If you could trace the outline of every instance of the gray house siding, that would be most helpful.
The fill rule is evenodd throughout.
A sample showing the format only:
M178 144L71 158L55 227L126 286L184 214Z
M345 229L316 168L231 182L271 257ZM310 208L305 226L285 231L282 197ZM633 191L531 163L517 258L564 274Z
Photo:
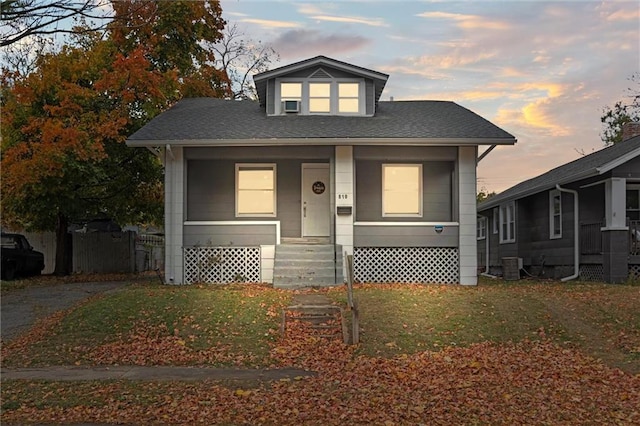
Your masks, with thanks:
M311 76L319 70L322 70L329 74L333 78L353 78L354 74L326 65L321 65L316 67L303 69L297 71L289 72L286 77L289 78L307 78Z
M273 225L234 226L230 225L221 226L215 225L188 225L184 227L184 246L243 246L272 245L276 244L276 237Z
M356 199L355 210L354 247L457 247L459 243L459 230L457 226L446 225L441 233L436 233L434 226L428 225L380 225L385 222L438 222L447 223L456 221L454 210L455 186L454 179L457 148L429 147L387 147L355 146L354 151ZM382 167L384 163L421 164L423 173L423 195L422 217L382 217ZM376 227L357 223L376 222Z
M604 219L606 215L605 208L605 188L604 184L601 184L579 189L579 202L580 222L583 223L599 222L604 223Z
M356 160L356 221L430 222L437 221L448 222L453 221L453 197L452 192L454 163L450 162L418 161L412 159L403 161L403 163L422 164L423 178L423 213L422 217L395 217L391 218L382 216L382 164L396 162L396 160L389 161L373 160Z
M375 88L374 84L372 80L366 79L365 82L365 114L369 115L373 115L375 112Z
M519 257L523 257L524 268L531 267L541 268L543 264L548 267L572 266L574 260L573 256L574 228L573 222L574 208L573 195L561 193L562 223L562 238L550 239L549 191L539 193L518 201L518 239Z
M615 177L623 177L629 179L640 179L640 157L638 157L629 161L614 169L612 175Z
M458 247L459 230L457 226L445 226L441 234L437 234L433 226L354 226L354 246L359 247Z
M275 80L272 79L267 82L266 98L267 98L266 106L266 110L267 114L271 115L275 113L275 104L272 100L276 99L275 98Z
M281 237L299 237L301 233L301 163L330 162L332 151L331 147L271 147L267 148L190 148L186 150L186 166L185 215L187 221L281 221ZM235 212L235 163L276 163L276 197L277 201L275 217L236 217ZM198 241L201 245L205 241L218 241L223 245L242 245L275 244L274 226L268 226L264 230L273 237L267 243L259 231L252 241L251 237L256 226L244 228L236 225L217 226L201 228L185 225L185 246ZM200 236L199 231L204 231Z

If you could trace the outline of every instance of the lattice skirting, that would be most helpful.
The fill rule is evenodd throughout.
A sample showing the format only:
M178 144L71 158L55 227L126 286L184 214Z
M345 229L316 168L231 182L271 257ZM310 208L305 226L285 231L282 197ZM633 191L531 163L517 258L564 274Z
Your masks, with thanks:
M636 264L630 264L629 267L629 279L632 280L640 280L640 265Z
M588 281L604 281L604 269L602 264L581 264L579 274L581 280Z
M260 247L184 247L184 282L188 284L195 283L218 283L241 282L261 282L261 256Z
M362 282L385 283L390 282L413 283L459 283L459 254L457 248L413 247L355 247L353 260L354 278L355 282Z

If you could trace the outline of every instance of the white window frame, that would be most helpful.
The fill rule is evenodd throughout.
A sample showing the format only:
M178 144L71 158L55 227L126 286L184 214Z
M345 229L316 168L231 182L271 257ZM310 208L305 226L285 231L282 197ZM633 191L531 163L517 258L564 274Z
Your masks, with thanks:
M361 110L362 106L362 100L361 89L362 85L358 82L346 81L338 81L336 87L337 98L336 113L343 115L348 115L359 114ZM343 84L358 84L358 95L354 97L352 96L340 96L340 86ZM358 101L358 112L346 111L340 111L340 100L352 100L355 99Z
M477 216L476 231L476 239L479 240L483 240L486 238L487 218L483 216Z
M500 205L500 232L499 230L501 244L506 243L512 243L516 241L516 237L515 233L516 228L515 207L515 203L516 202L513 201Z
M329 81L309 81L308 86L309 90L308 103L309 114L330 114L332 109L332 83ZM329 86L329 92L328 96L312 96L311 91L311 85L318 85ZM325 111L320 110L312 111L311 103L313 99L320 100L324 100L328 101L329 106L328 110L323 110Z
M561 192L557 190L550 190L549 193L549 239L557 239L562 238L562 199ZM556 233L555 224L555 219L558 218L559 224L559 228ZM555 201L558 200L558 211L555 210Z
M235 201L235 217L277 217L277 168L276 163L235 163L235 189L234 193ZM273 174L273 212L255 213L243 213L239 211L239 177L241 169L253 169L262 170L271 169Z
M382 217L412 217L414 218L423 216L423 169L422 164L416 163L405 163L401 164L395 163L384 163L382 166L382 177L381 181L382 201ZM392 167L405 167L418 168L419 173L418 192L418 213L386 213L386 196L385 183L386 169Z
M494 207L492 213L492 233L494 234L498 234L500 229L499 222L499 207Z
M284 78L280 79L276 79L275 99L276 103L274 111L276 115L281 114L285 114L282 103L286 100L292 100L299 101L300 107L299 115L329 115L352 116L362 116L366 115L366 95L364 79L358 78L338 78L334 79L330 78ZM330 84L330 95L329 99L330 107L330 111L326 111L310 112L310 105L311 98L310 93L310 84L323 83ZM339 105L340 100L339 93L339 85L342 83L352 83L358 85L358 112L340 112ZM283 96L281 88L283 84L301 84L301 97L291 97ZM355 97L344 97L341 99L355 99ZM322 99L322 97L316 97L316 99Z

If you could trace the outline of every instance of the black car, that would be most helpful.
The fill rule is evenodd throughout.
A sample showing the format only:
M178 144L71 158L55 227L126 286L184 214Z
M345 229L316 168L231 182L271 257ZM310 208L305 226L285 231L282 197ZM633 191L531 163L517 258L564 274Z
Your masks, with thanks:
M39 275L44 268L44 254L34 250L24 235L9 233L1 233L1 278L4 280L11 280L17 277L23 277Z

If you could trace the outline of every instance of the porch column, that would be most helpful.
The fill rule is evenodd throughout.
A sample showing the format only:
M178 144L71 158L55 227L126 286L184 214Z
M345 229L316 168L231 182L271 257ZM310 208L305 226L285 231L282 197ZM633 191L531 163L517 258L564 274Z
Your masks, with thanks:
M629 258L628 235L629 229L626 222L626 179L622 178L611 178L605 182L605 203L606 221L605 226L602 230L603 268L604 276L604 281L612 283L618 283L626 281L628 277L628 256Z
M342 246L342 256L346 250L349 255L353 254L353 229L355 209L354 176L353 146L335 146L335 203L336 209L350 207L351 209L351 214L335 214L335 243ZM346 277L346 265L344 265L343 270L344 277Z
M183 273L184 269L183 256L183 249L184 197L184 167L183 148L179 147L170 147L165 152L165 272L165 282L171 284L183 284Z
M476 222L477 218L476 205L476 169L477 147L464 147L459 147L458 156L458 182L459 226L459 274L460 284L467 285L477 285L477 259Z

